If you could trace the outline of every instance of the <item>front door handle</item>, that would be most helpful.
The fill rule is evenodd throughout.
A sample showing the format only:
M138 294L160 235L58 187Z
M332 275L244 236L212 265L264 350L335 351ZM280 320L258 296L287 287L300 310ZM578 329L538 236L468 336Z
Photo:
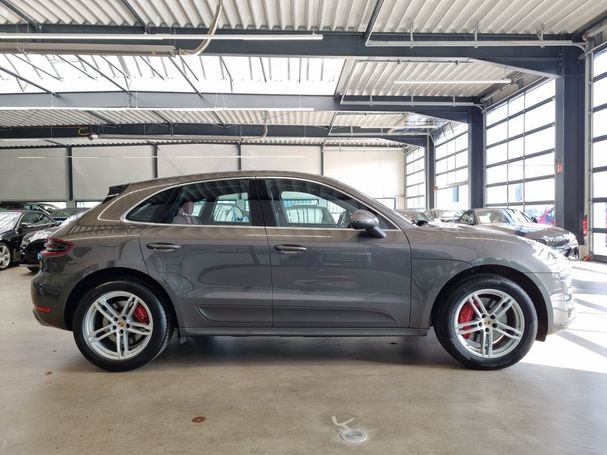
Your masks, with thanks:
M182 247L181 246L181 245L170 243L165 243L159 242L161 243L149 243L145 246L149 249L161 252L167 252L177 250Z
M276 245L275 244L274 249L282 253L285 253L290 254L299 253L307 251L307 249L305 246L289 244L282 244L280 245Z

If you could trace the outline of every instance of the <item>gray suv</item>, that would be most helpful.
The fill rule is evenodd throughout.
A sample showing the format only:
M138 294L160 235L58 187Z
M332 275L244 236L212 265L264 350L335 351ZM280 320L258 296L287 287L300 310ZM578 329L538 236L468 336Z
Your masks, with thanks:
M50 237L42 254L41 269L31 282L35 316L42 324L73 331L77 347L90 362L106 370L119 371L140 367L162 353L175 328L181 338L200 335L359 336L422 336L433 326L439 341L454 358L469 368L498 369L517 363L529 350L533 341L568 325L574 318L569 262L540 243L511 235L478 231L459 225L417 226L360 192L329 178L298 173L265 171L220 173L167 178L112 187L106 200L76 221L61 228Z

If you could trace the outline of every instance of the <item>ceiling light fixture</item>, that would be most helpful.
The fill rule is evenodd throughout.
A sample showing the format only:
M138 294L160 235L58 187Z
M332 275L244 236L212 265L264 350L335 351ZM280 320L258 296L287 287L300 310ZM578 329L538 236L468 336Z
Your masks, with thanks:
M504 79L494 79L472 80L400 80L394 81L394 84L404 85L405 84L418 84L422 85L441 84L507 84L511 83L511 79L506 78Z
M9 40L26 40L33 39L43 41L73 41L96 40L102 41L111 40L154 41L159 41L169 40L174 41L191 40L195 41L200 40L235 40L258 41L295 41L322 40L324 35L315 33L301 34L219 34L210 36L203 34L168 34L164 33L152 34L87 34L65 33L61 34L41 33L0 33L0 40L4 41Z

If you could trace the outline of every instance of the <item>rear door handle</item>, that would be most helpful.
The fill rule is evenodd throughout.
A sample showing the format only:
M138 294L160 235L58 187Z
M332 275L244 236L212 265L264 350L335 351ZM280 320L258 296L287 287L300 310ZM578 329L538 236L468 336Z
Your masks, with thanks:
M177 250L182 247L181 246L181 245L170 243L165 243L159 242L161 243L149 243L145 246L149 249L161 252L167 252Z
M274 249L280 252L290 254L299 253L307 251L307 249L305 246L289 244L282 244L280 245L276 245L275 244Z

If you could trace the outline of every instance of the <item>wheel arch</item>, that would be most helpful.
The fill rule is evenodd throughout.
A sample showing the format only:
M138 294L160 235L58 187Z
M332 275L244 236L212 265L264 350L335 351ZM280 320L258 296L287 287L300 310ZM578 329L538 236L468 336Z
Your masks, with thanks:
M166 290L155 280L145 273L133 269L120 267L108 268L96 271L88 275L78 282L71 291L67 299L64 314L65 325L68 330L72 330L72 323L75 312L79 302L83 295L93 287L102 283L122 278L132 279L140 282L152 288L160 298L173 322L174 326L178 329L177 318L173 302Z
M522 287L524 291L528 294L532 301L536 311L538 319L538 331L535 340L544 341L548 333L549 320L548 317L548 306L545 298L537 284L527 275L515 269L506 266L496 265L482 265L469 268L459 273L453 277L442 287L434 301L430 315L430 323L432 323L436 309L440 306L442 302L447 296L451 289L472 276L482 274L489 274L498 275L510 279Z

